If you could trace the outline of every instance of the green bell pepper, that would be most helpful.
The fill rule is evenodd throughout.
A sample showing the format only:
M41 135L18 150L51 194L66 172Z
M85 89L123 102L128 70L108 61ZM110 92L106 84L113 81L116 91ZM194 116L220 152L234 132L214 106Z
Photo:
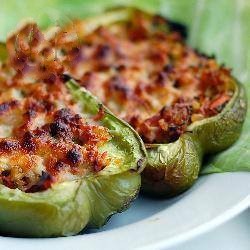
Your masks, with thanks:
M192 123L184 134L182 134L178 140L172 143L166 144L150 144L146 145L148 153L148 164L142 174L142 186L144 191L151 194L159 196L174 196L184 191L193 185L199 174L199 173L204 155L216 153L225 149L234 143L239 137L246 114L247 107L246 98L246 94L243 85L235 80L234 83L234 94L229 102L219 114L215 116L199 121Z
M93 173L79 179L55 184L50 188L42 192L26 193L18 189L11 189L0 183L0 232L5 235L36 237L65 236L77 234L86 227L101 227L113 214L124 211L136 197L139 191L141 183L140 173L145 166L146 152L143 144L140 138L137 134L129 125L115 117L103 106L104 115L99 122L103 126L107 127L112 136L111 140L102 146L102 149L108 152L110 156L118 157L122 161L119 164L111 163L102 170L97 173ZM81 89L74 81L68 81L67 86L75 101L81 104L82 110L82 115L88 121L98 112L101 105L86 89Z
M141 139L135 131L128 124L117 118L98 101L91 93L77 85L72 79L67 84L68 89L75 101L81 104L83 117L88 120L99 112L100 106L104 111L104 115L99 121L100 125L107 127L112 137L111 141L102 146L102 150L107 151L111 156L118 157L122 160L122 164L117 165L113 163L107 166L104 170L77 180L54 184L51 188L41 192L29 193L25 193L18 189L11 189L0 183L0 232L5 235L32 237L38 237L65 236L77 234L86 227L93 227L98 228L105 224L113 214L126 210L132 201L136 198L141 186L141 178L140 173L146 165L146 149ZM5 61L7 57L6 44L0 43L0 61Z

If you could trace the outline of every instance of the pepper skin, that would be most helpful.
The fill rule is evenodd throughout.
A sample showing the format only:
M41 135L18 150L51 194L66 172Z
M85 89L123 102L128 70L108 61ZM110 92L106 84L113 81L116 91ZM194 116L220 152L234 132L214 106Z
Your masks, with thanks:
M149 144L146 146L148 151L148 164L142 174L142 185L143 191L154 196L160 196L169 197L174 196L186 190L193 185L198 176L202 164L202 160L205 155L219 152L225 149L234 143L240 135L242 126L245 118L247 106L245 90L243 86L235 80L234 85L234 94L230 101L218 115L199 121L195 122L190 125L185 133L181 135L179 139L173 143L157 145L153 144Z

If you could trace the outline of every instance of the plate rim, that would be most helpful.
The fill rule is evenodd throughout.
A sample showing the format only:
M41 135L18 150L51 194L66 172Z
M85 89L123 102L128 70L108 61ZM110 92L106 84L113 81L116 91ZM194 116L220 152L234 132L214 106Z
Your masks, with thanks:
M145 246L139 247L134 248L140 250L164 249L175 246L177 246L182 243L190 240L198 236L208 232L225 223L241 213L245 210L249 208L250 208L250 194L249 194L239 202L235 205L231 207L227 210L221 214L217 216L211 220L192 229L188 231L178 235L170 238L171 239L164 239L160 240L157 242L149 244Z
M134 245L133 249L147 250L156 249L169 249L169 247L177 246L181 243L191 240L196 237L207 232L212 230L218 226L226 222L242 212L249 207L250 209L250 192L249 188L247 188L243 194L229 206L224 209L213 217L208 220L189 229L167 238L164 232L158 239L152 238L151 242L145 242L140 245ZM73 237L45 238L25 238L9 237L1 236L0 241L2 246L8 247L11 249L18 249L22 250L25 249L29 250L33 250L34 243L40 243L38 249L44 249L45 245L49 249L60 250L64 245L65 249L71 249L71 247L78 247L80 241L76 239L84 235L79 235ZM113 228L107 231L97 232L101 235L115 231L120 234L120 233L124 234L123 230L134 228L137 224L141 224L144 220L145 223L149 218L145 218L136 222L122 226L118 228ZM249 177L246 178L246 183L244 178L243 185L247 184L247 187L250 187L249 179L250 175L245 172L240 172L238 178L242 179L242 174ZM162 211L158 212L150 217L164 213L165 209ZM58 245L58 239L61 238L61 244ZM93 249L99 249L98 245L95 245ZM132 246L128 247L127 249L131 249ZM231 176L233 173L227 173ZM110 245L107 241L107 246ZM86 235L88 238L89 234ZM105 249L111 249L109 248L104 248Z

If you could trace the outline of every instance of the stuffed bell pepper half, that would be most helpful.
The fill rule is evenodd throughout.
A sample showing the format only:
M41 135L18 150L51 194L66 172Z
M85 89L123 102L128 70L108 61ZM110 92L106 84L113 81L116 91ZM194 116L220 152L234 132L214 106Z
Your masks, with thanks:
M247 108L244 87L231 75L231 70L220 64L213 57L207 56L188 46L185 41L186 35L185 27L177 23L169 21L158 15L152 15L133 8L124 8L107 12L101 16L75 22L61 29L50 30L47 34L49 41L58 51L58 56L64 66L66 72L97 97L116 115L130 124L139 134L145 143L148 154L148 163L142 174L142 187L144 191L155 196L172 196L182 192L191 186L198 177L204 155L218 152L225 149L235 142L240 135Z
M37 237L64 236L77 234L86 227L100 227L107 221L110 216L127 208L131 201L135 199L139 191L141 182L140 173L145 166L146 152L144 145L138 135L128 124L117 118L90 93L64 74L64 69L60 62L55 59L55 52L53 48L49 48L43 35L34 24L27 24L9 37L6 43L7 51L3 49L5 45L1 43L0 82L1 89L0 94L0 233L6 235Z

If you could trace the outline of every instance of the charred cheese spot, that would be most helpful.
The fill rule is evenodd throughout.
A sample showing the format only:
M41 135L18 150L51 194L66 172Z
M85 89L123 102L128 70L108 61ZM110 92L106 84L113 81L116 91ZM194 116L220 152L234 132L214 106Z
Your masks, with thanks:
M67 159L70 163L75 165L76 164L80 163L82 160L82 155L80 151L75 148L72 149L67 152L66 159L67 157Z
M53 137L69 137L70 132L69 128L64 122L60 121L56 121L50 124L50 132Z
M18 101L16 100L12 100L8 102L4 102L0 104L0 115L5 114L3 113L7 112L12 109L18 106Z
M52 181L52 176L48 173L43 171L41 176L40 177L38 182L30 187L30 188L25 191L27 192L33 193L36 192L43 191L51 187Z
M36 149L36 144L33 139L33 136L29 131L25 133L22 139L21 146L22 144L22 148L28 152L31 151L35 151Z
M0 152L2 153L7 152L18 149L19 147L20 149L20 145L19 142L15 141L7 140L3 141L1 141L0 144Z

